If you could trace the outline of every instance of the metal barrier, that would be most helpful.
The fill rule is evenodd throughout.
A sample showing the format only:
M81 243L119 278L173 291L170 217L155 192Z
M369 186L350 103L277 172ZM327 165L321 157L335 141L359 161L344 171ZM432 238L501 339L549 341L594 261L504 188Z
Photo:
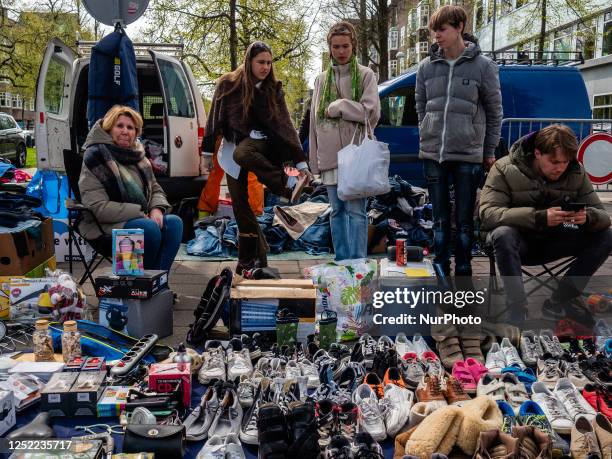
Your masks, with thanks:
M591 134L600 132L612 134L612 119L585 119L563 118L507 118L502 120L501 135L505 142L508 148L515 142L523 136L531 132L539 130L551 124L564 124L569 126L575 133L580 145L584 138ZM612 183L604 185L596 185L594 186L597 191L612 191Z

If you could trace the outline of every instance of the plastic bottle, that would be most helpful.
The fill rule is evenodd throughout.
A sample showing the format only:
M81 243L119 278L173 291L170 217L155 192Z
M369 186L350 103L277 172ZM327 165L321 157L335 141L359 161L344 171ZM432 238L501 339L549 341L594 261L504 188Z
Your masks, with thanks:
M35 360L37 362L55 361L53 348L52 337L48 328L50 323L46 320L42 319L35 322L35 330L33 334L33 344Z
M80 341L80 334L78 331L76 321L66 321L64 324L62 336L62 354L64 362L67 362L72 359L78 357L82 357L82 353Z

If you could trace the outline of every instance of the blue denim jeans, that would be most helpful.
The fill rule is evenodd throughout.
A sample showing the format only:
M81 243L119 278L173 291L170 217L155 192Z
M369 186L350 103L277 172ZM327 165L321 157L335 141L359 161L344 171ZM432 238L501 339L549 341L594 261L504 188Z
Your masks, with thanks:
M430 199L433 207L435 252L435 263L439 264L446 273L450 272L451 211L449 187L450 183L454 183L455 197L455 212L456 234L455 257L455 275L471 275L471 254L474 235L474 216L476 193L483 171L482 164L451 161L440 163L430 160L424 160L424 174L426 178Z
M169 271L180 246L182 237L183 227L182 221L178 216L171 214L165 214L163 227L161 230L156 222L147 218L130 219L124 226L125 229L129 229L140 228L144 229L144 243L145 247L144 260L144 268L152 270L162 270Z
M366 198L358 199L347 201L343 201L338 198L337 191L337 185L327 186L327 192L332 210L330 217L330 224L336 262L347 259L365 258L367 255L367 240L368 226L366 210Z

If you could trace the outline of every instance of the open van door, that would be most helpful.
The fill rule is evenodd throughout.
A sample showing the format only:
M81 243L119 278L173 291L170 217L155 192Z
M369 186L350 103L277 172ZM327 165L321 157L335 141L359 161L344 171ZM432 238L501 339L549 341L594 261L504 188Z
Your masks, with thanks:
M200 175L200 156L198 146L198 122L194 98L188 79L180 62L174 58L149 50L158 71L164 99L164 138L169 160L169 177L192 177Z
M73 73L73 64L76 57L75 53L59 39L54 38L47 46L42 62L37 82L35 109L36 109L35 132L37 151L37 168L42 169L47 169L64 172L63 150L71 148L69 117L70 107L70 96Z

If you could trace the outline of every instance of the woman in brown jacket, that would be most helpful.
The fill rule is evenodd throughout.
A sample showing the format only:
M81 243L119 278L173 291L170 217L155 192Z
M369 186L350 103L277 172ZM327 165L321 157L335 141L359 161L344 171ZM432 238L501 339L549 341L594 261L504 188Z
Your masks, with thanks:
M377 87L377 78L372 70L357 63L355 55L357 49L357 36L354 27L349 22L339 22L330 29L327 38L331 59L330 67L318 76L315 82L311 110L309 145L309 161L313 173L320 173L322 181L326 186L331 208L330 224L336 260L363 258L367 257L367 219L365 198L346 201L339 200L337 192L338 176L338 151L349 144L356 130L360 129L359 136L363 138L366 118L373 130L380 117L380 103Z
M144 268L169 271L179 248L182 236L182 221L178 216L165 213L171 208L163 190L154 177L151 165L145 154L143 146L137 139L142 130L143 122L141 115L129 107L116 105L109 110L105 116L95 124L89 133L84 146L86 148L79 183L82 203L90 209L100 224L102 231L88 213L84 213L84 219L78 227L85 239L94 240L106 234L111 234L113 228L144 228L145 253L144 258Z
M213 152L217 135L223 136L219 159L226 172L226 176L239 233L237 274L249 277L253 275L255 269L268 266L266 254L268 247L256 217L249 206L247 178L249 172L253 172L259 181L275 194L293 201L298 197L304 185L311 177L295 128L292 123L285 101L281 83L274 76L271 48L264 42L258 41L250 44L246 51L244 61L235 71L223 75L219 80L213 98L202 146L203 152ZM287 178L282 167L288 162L293 162L300 171L298 183L294 189L287 188Z

